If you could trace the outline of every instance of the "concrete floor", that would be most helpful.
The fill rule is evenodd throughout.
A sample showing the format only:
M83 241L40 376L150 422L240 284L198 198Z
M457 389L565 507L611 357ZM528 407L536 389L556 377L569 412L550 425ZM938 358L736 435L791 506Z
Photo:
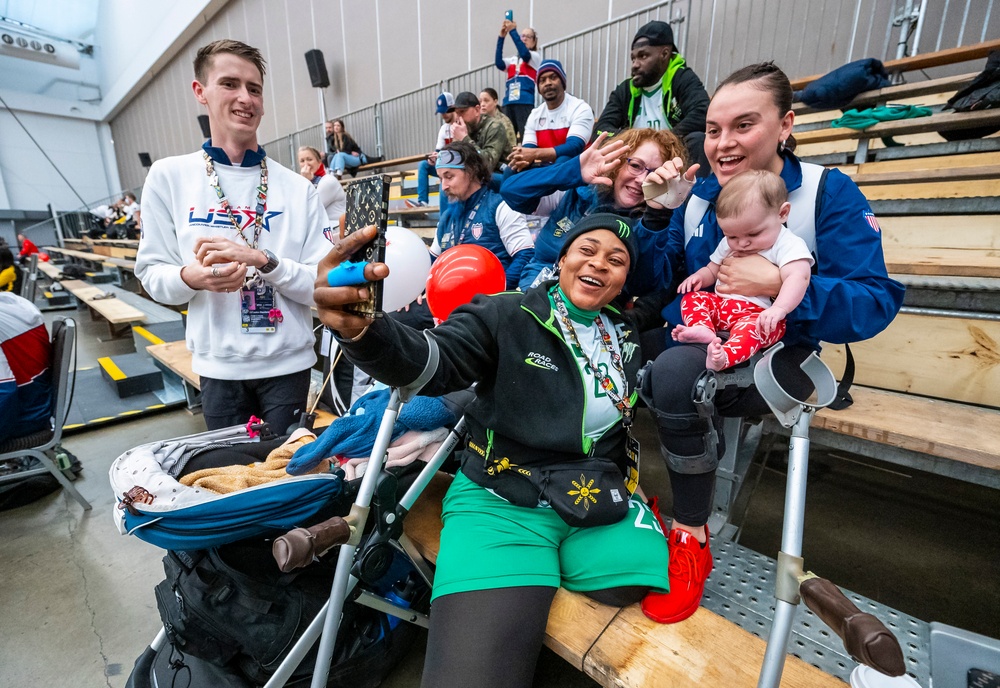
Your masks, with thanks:
M81 459L85 470L75 485L94 507L89 513L60 491L19 509L0 512L0 622L0 688L124 686L133 663L160 627L152 589L162 577L161 551L137 539L117 534L110 515L115 502L106 478L111 461L127 449L152 440L180 436L205 429L201 417L180 409L66 437L64 445ZM811 468L804 554L809 567L845 587L926 620L938 620L995 637L1000 636L1000 597L995 590L1000 573L1000 492L853 457L814 450ZM784 484L782 456L774 452L762 472L755 466L750 480L760 473L760 483L748 503L741 544L774 556L778 548ZM648 491L669 495L651 424L643 413L637 426L644 451L643 483ZM545 650L535 679L538 688L592 686L596 684ZM423 635L383 685L389 688L411 688L418 685L425 639ZM80 366L92 365L97 356L108 354L108 345L96 341L107 333L101 324L80 316Z

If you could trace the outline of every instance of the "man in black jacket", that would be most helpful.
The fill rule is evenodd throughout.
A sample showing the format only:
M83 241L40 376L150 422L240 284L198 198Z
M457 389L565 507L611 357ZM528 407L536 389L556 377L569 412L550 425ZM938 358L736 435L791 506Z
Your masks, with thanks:
M612 93L594 128L594 139L603 131L613 134L628 128L669 129L685 142L692 162L702 162L701 169L708 173L708 165L703 152L705 121L709 97L700 79L686 64L684 59L676 50L671 26L663 21L652 21L641 27L635 36L631 47L632 77L619 84Z

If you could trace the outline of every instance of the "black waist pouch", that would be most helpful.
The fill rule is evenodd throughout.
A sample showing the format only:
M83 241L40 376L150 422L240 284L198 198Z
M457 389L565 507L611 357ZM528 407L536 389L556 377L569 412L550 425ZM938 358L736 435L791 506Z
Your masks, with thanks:
M625 517L629 508L629 495L621 472L615 462L606 458L588 458L545 465L516 465L504 459L487 458L481 476L465 469L476 460L467 462L463 470L470 479L516 505L530 508L547 503L569 525L575 527L592 527L617 523Z

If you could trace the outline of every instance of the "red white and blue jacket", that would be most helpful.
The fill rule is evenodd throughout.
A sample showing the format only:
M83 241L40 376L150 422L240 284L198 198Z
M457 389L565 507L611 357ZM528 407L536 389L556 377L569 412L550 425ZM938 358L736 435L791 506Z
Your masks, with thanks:
M495 64L498 69L506 73L506 82L503 100L503 105L527 105L534 106L535 96L535 81L537 70L541 62L541 55L536 51L531 51L525 46L516 29L512 29L509 34L517 50L517 55L512 58L504 59L503 54L504 37L498 36L495 59Z
M41 314L35 306L21 297L7 293L0 293L0 441L41 431L50 428L52 390L50 366L51 354L50 340Z

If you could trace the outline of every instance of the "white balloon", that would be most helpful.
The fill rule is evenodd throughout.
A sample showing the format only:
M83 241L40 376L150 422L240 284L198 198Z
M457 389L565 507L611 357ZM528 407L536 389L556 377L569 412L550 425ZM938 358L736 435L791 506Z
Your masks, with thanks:
M431 258L427 246L421 238L408 229L397 226L388 226L386 232L386 241L385 262L389 268L390 274L384 281L382 311L387 312L395 311L407 305L423 292L431 264Z

